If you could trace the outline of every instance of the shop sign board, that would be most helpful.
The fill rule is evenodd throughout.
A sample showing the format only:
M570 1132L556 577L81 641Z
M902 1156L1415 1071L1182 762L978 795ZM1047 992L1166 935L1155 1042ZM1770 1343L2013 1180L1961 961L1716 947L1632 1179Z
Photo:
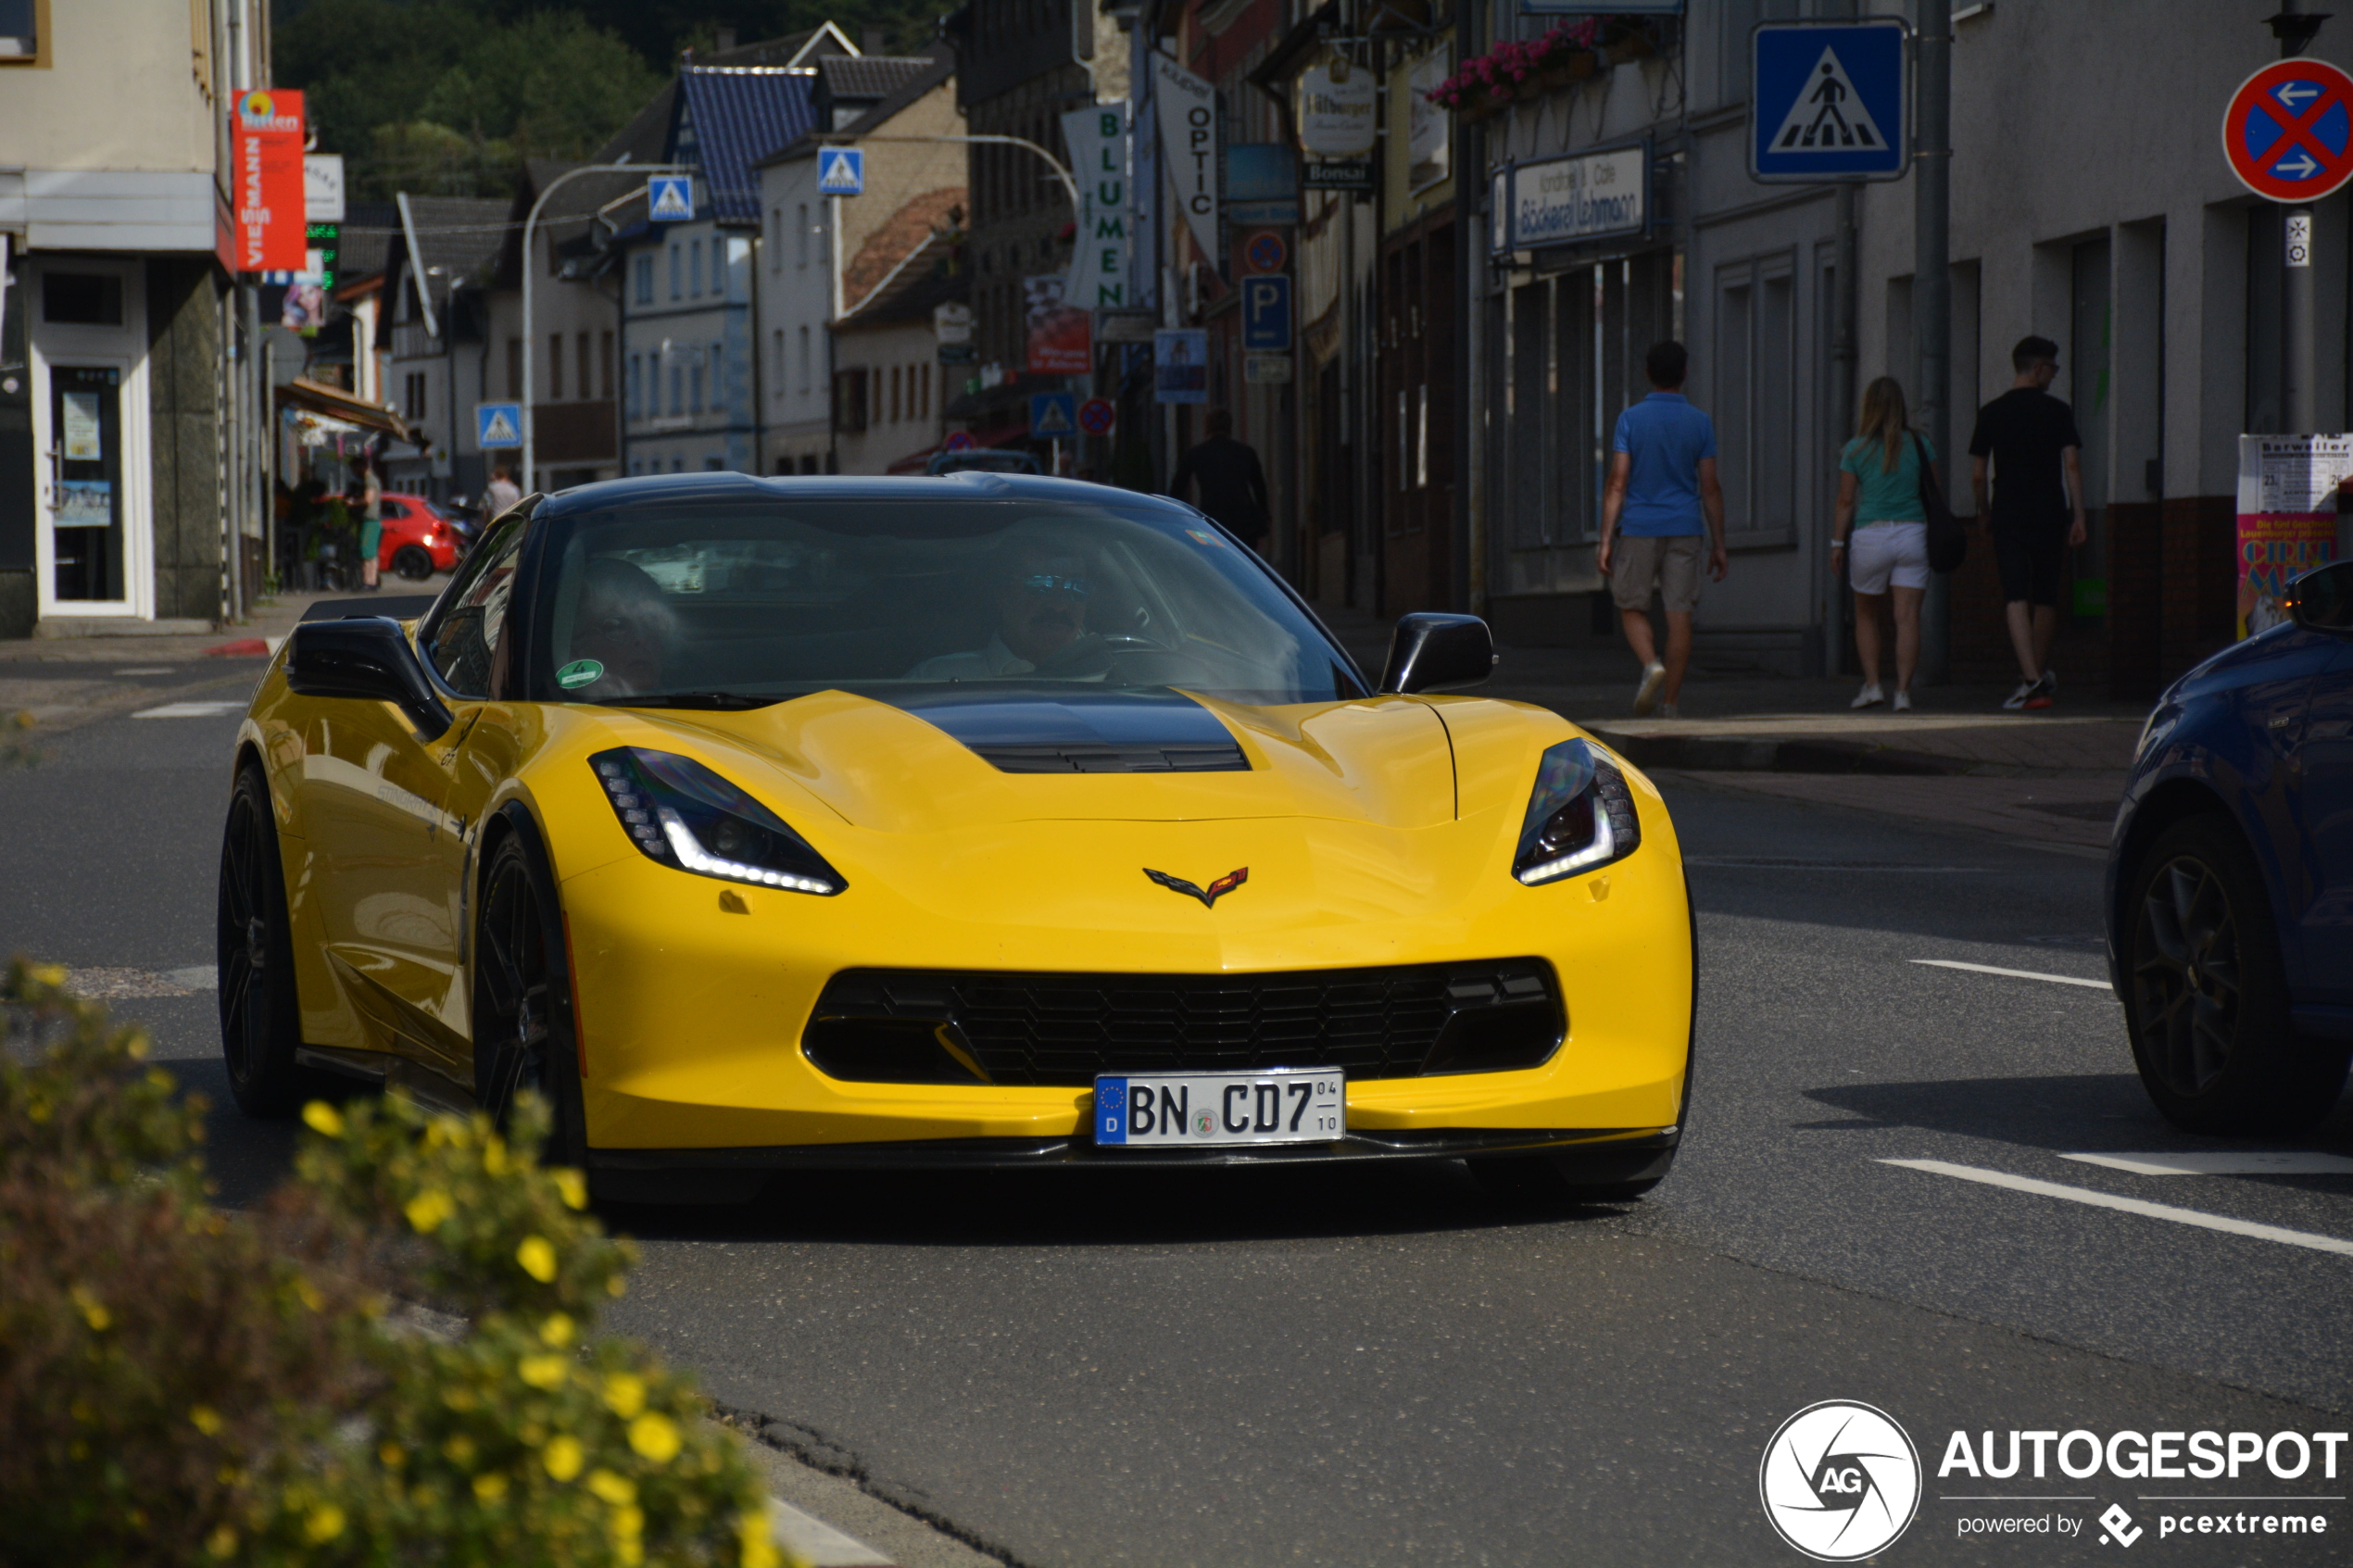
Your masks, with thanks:
M1644 232L1650 221L1647 145L1638 144L1579 155L1512 165L1505 175L1506 203L1499 238L1501 250L1529 250Z
M299 91L254 89L237 95L231 112L235 257L239 272L296 271L306 269L308 247L305 194L303 94Z

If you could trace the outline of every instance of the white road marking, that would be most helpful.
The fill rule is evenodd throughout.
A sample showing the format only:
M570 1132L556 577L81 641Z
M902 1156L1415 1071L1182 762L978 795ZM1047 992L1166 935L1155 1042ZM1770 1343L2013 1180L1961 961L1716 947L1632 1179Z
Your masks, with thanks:
M242 711L247 707L246 702L240 700L218 700L214 701L182 701L133 712L132 718L145 719L211 718Z
M112 673L118 676L146 676L172 674L176 672L176 667L133 667L115 670Z
M890 1560L820 1519L772 1495L769 1500L773 1539L795 1561L813 1568L890 1568Z
M1915 959L1907 961L1918 965L2088 987L2112 991L2110 982L1951 960Z
M2353 1158L2309 1151L2194 1151L2180 1153L2063 1153L2060 1158L2149 1176L2198 1175L2241 1175L2353 1174Z
M218 968L213 962L200 965L158 972L162 979L170 983L193 991L207 991L216 989L218 982Z
M1878 1162L2032 1194L2353 1258L2353 1240L2249 1222L1943 1160L1884 1159Z

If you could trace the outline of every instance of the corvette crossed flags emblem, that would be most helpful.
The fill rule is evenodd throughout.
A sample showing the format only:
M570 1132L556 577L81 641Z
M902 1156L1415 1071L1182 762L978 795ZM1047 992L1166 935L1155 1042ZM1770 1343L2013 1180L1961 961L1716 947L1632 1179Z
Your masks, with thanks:
M1245 865L1214 880L1206 889L1192 882L1150 868L1142 868L1143 873L1151 881L1173 891L1198 898L1207 908L1213 908L1216 899L1240 886L1248 880L1248 869Z

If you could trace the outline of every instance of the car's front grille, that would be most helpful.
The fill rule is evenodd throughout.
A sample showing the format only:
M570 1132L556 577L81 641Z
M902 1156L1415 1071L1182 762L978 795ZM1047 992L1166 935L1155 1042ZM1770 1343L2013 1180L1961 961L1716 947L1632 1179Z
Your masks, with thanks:
M1338 1066L1354 1079L1529 1068L1548 1060L1565 1036L1567 1022L1549 964L1531 958L1447 964L1239 974L1088 974L883 970L844 971L824 987L803 1041L809 1058L831 1077L857 1081L1084 1086L1098 1073Z

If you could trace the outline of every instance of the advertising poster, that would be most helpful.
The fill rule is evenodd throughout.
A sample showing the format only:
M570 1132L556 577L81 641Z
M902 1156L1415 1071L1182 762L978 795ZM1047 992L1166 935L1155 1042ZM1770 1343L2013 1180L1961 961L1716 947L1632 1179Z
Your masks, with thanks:
M1024 279L1026 328L1026 370L1033 374L1085 374L1091 370L1091 318L1088 312L1066 302L1064 275Z
M2238 633L2242 638L2257 634L2287 619L2281 604L2287 583L2335 558L2338 530L2336 499L2339 488L2353 469L2353 435L2300 436L2242 434L2237 481L2236 535Z
M1208 400L1208 335L1205 329L1164 329L1156 332L1153 338L1155 401L1165 404L1205 404Z
M308 265L306 177L304 152L303 94L297 91L253 89L237 96L231 114L235 257L239 272L302 271Z

